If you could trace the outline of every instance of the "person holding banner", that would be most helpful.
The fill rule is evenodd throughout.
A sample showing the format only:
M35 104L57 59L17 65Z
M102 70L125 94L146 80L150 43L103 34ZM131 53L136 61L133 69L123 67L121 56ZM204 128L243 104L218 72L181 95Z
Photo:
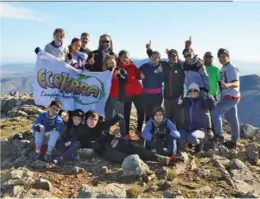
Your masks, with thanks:
M108 120L112 119L114 114L117 113L124 115L124 102L126 97L125 92L125 87L127 80L127 74L126 70L120 70L116 65L116 60L115 56L111 55L106 55L103 66L103 71L108 70L113 71L112 83L110 93L105 106L105 119ZM121 135L125 137L126 131L126 129L125 120L123 119L119 121L120 131ZM110 128L107 128L107 132L109 132Z
M143 89L141 83L138 81L141 80L141 74L140 72L132 60L129 59L129 54L127 51L123 50L119 52L118 57L118 67L123 69L127 71L128 78L125 87L126 98L124 106L124 116L126 123L126 131L127 135L126 139L128 140L130 139L129 135L129 131L130 117L132 104L133 102L137 112L137 122L136 135L141 136L143 121L144 123L143 93Z
M61 133L64 131L64 125L62 119L58 114L62 107L61 101L55 100L53 101L52 101L47 112L41 113L37 118L32 127L35 134L35 141L36 149L33 158L34 161L39 159L40 157L40 150L43 144L46 139L48 140L48 146L47 151L44 156L44 160L48 162L51 161L51 154Z
M97 72L101 72L102 70L103 65L103 61L106 55L112 55L116 56L116 55L113 51L113 44L110 35L106 34L102 35L101 34L99 41L99 45L98 50L92 51L92 56L88 58L88 61L86 69L92 71Z
M84 53L80 52L81 44L81 40L77 38L73 38L69 47L69 53L68 53L65 61L73 67L73 68L81 70L85 70L85 66L88 55Z
M45 46L44 51L52 55L65 61L65 59L69 51L67 46L63 43L65 36L65 31L63 29L59 28L56 28L53 34L54 40Z

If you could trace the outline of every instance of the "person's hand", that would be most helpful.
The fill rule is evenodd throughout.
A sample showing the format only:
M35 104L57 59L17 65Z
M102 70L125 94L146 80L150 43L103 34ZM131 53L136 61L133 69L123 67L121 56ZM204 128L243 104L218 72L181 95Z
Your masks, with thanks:
M93 65L95 62L94 57L94 53L92 53L92 55L90 59L88 60L88 64L91 65Z
M222 89L226 89L229 88L228 83L225 83L221 81L221 87Z
M40 48L38 46L37 49L36 47L34 51L37 55L40 50Z
M160 64L158 68L158 71L161 72L163 71L162 65Z
M140 77L142 80L146 78L145 77L143 73L141 71Z
M71 145L71 141L68 141L67 143L66 141L64 145L67 147Z
M197 62L197 67L202 67L204 65L204 61L200 59L198 59Z
M185 41L185 46L186 48L190 48L191 44L192 44L191 37L189 37L189 40Z
M178 100L178 104L181 105L183 102L181 95Z
M150 42L146 44L146 48L147 50L151 50L151 40L148 41Z

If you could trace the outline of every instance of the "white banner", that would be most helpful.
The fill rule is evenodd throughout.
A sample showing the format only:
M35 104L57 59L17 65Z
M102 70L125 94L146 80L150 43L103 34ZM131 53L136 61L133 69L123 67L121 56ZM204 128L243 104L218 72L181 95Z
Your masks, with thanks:
M34 77L34 90L33 94L35 102L38 105L48 106L52 100L59 99L62 103L62 110L70 110L81 109L85 112L89 110L94 110L100 115L104 117L104 110L106 101L109 95L111 86L112 72L108 71L102 72L84 72L78 71L73 68L69 65L53 56L41 50L37 55L37 59Z

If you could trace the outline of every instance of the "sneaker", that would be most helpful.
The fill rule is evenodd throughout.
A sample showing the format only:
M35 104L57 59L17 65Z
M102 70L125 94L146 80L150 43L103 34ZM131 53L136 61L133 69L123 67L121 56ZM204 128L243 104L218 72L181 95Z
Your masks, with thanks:
M46 154L45 152L44 159L46 162L50 162L51 160L51 154L47 153Z
M55 158L53 161L53 163L58 165L62 163L64 161L63 157L57 157L59 158Z
M235 149L237 147L237 143L235 143L231 141L228 141L222 144L227 147L229 149Z
M157 155L158 157L159 164L163 166L167 166L168 165L170 161L170 157L165 156Z
M39 160L40 158L40 153L36 153L36 151L33 156L33 161Z
M195 145L195 151L196 153L200 153L201 152L203 147L203 143L199 143L201 144Z
M211 139L209 139L209 141L214 142L223 143L224 142L224 138L225 137L216 135Z
M212 129L208 129L207 134L208 139L210 139L214 138L214 131L213 133Z
M72 156L70 157L72 161L79 161L80 157L79 159L79 155L75 154L72 154L74 155L70 155Z

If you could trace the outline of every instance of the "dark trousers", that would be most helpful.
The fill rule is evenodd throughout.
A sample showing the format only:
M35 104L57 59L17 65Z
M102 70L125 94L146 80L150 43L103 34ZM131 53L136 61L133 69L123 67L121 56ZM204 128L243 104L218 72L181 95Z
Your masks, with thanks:
M142 147L137 146L133 145L132 144L121 139L120 139L116 147L114 148L113 149L110 143L108 143L104 146L103 146L101 150L96 151L96 153L108 161L120 164L122 163L124 159L130 155L136 154L139 155L140 158L145 161L158 161L158 158L156 154Z
M137 115L137 130L141 132L144 120L144 110L143 106L144 104L143 99L144 99L142 94L131 97L128 97L125 102L124 107L124 117L126 125L126 131L127 135L129 133L130 117L131 113L132 103L134 103L135 109L136 107Z
M146 140L146 148L151 149L156 149L157 153L160 155L169 156L173 154L176 154L177 148L177 143L176 139L169 135L164 136L166 137L161 137L157 136L155 137L151 140ZM168 148L167 149L165 152L164 148Z
M164 99L164 108L166 112L166 117L172 121L176 126L177 129L181 129L183 124L184 116L184 109L179 105L178 104L178 98L174 98L172 99Z
M56 147L58 151L62 152L62 157L64 158L69 157L76 154L77 150L81 148L81 145L79 141L73 141L70 146L66 147L65 145L65 141L63 140L58 140L56 144Z
M162 102L163 98L161 93L159 94L144 94L144 99L145 115L145 120L147 123L150 119L152 115L152 112L155 107L161 107Z

